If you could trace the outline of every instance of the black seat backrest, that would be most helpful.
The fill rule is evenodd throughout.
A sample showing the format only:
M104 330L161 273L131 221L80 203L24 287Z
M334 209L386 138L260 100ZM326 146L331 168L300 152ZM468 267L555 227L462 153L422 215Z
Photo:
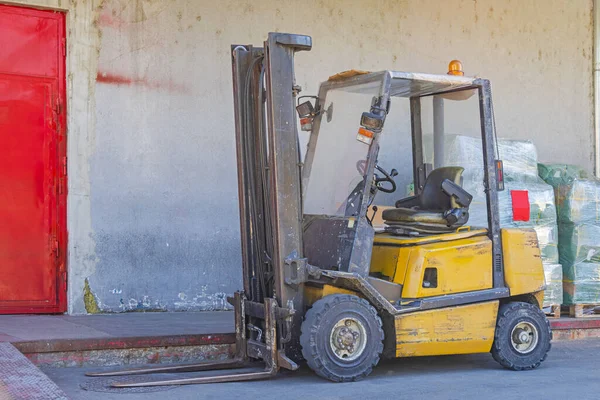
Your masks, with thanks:
M461 179L464 168L462 167L443 167L433 170L427 177L423 189L419 195L419 208L424 210L439 211L444 211L459 207L455 202L454 198L445 193L442 189L442 182L447 179L459 185L462 184Z

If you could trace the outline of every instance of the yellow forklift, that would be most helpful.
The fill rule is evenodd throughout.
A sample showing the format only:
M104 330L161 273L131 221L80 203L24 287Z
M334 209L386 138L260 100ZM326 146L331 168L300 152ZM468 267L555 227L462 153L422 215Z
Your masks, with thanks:
M232 55L242 248L243 289L230 299L235 311L236 358L226 361L89 374L99 376L203 371L214 369L243 368L239 373L118 383L113 386L128 387L243 381L274 377L280 368L295 370L303 360L320 376L335 382L355 381L367 376L383 357L407 357L490 352L503 367L515 370L535 369L544 361L551 346L551 329L541 308L545 283L537 237L533 230L500 228L497 191L503 190L502 163L497 154L490 81L457 75L436 75L390 71L368 73L352 71L336 75L320 85L318 96L302 96L294 77L294 53L313 47L309 36L271 32L263 47L232 45ZM478 97L478 113L482 145L483 183L487 205L487 226L468 226L471 195L461 187L462 165L433 168L424 160L421 103L431 98L464 99L475 93ZM392 100L408 102L414 196L398 196L396 203L379 214L383 226L375 226L372 203L379 192L392 196L396 189L395 169L389 173L377 163L382 136L399 133L385 122L394 111ZM298 127L310 133L305 158L301 157ZM398 148L398 162L406 160L406 149Z

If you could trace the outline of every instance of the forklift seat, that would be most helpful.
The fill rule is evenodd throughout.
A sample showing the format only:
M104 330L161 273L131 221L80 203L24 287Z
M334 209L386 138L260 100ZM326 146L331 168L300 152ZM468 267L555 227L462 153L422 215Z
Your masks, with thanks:
M466 223L469 217L468 208L473 197L461 187L464 168L460 167L442 167L432 171L427 178L423 188L419 195L397 201L394 209L385 210L382 214L385 223L391 228L389 232L410 233L436 233L451 232Z

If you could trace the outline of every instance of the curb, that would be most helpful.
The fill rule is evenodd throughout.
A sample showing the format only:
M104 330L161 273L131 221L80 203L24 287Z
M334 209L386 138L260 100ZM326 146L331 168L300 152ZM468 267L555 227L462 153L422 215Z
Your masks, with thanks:
M234 352L235 334L231 333L215 334L139 337L111 338L80 339L72 340L68 339L15 342L11 344L27 357L35 366L56 367L117 366L139 364L183 363L224 359L231 358Z

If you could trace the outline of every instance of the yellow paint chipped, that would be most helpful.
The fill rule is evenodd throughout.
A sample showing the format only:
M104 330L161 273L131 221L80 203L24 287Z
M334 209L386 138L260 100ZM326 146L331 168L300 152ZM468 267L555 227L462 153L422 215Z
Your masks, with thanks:
M355 76L362 75L370 73L369 71L357 70L348 70L336 74L329 77L328 81L341 81Z
M357 296L362 297L362 295L357 292L342 288L329 285L323 285L322 287L310 286L305 286L304 289L305 304L309 306L313 304L318 300L324 297L334 294L348 294Z
M443 355L452 354L464 354L489 352L493 343L496 320L499 302L493 301L482 303L427 311L398 316L395 318L396 338L397 342L396 357Z
M536 233L534 230L520 229L502 229L501 232L506 286L510 289L511 296L515 296L521 294L535 293L545 288L545 280L541 256Z

